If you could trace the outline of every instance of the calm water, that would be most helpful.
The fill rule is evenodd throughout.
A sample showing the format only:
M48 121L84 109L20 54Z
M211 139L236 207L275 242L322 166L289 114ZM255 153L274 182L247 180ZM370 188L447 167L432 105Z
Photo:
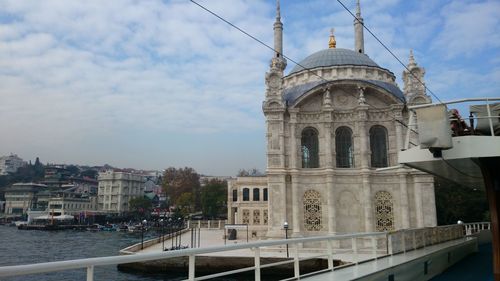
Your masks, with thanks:
M0 225L0 266L9 265L15 265L73 259L117 255L120 249L141 241L141 233L107 232L67 231L51 231L19 230L15 227L4 226ZM125 273L117 270L115 266L95 267L95 280L104 281L114 280L145 281L170 280L180 280L185 278L162 275L145 275ZM51 280L64 281L86 280L86 270L77 270L65 271L40 275L30 275L6 278L1 280L10 281L47 281ZM151 237L157 233L147 233L145 237Z

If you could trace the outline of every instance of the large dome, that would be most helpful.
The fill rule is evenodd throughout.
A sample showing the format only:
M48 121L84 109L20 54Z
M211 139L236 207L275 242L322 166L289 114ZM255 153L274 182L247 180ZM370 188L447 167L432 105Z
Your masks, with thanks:
M292 74L300 71L304 69L303 67L310 69L320 67L324 67L342 65L368 66L375 67L380 67L365 54L356 52L352 50L347 49L335 48L330 48L323 50L319 51L307 57L299 63L301 65L296 65L289 74Z

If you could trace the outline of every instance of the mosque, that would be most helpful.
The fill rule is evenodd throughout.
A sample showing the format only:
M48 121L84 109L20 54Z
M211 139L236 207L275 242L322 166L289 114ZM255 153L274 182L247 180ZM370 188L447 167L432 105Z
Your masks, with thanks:
M403 71L404 91L398 87L394 73L380 66L367 55L364 48L363 21L358 0L354 22L354 50L337 48L333 30L328 43L328 48L309 55L285 74L287 62L283 55L283 28L278 0L274 28L274 54L265 77L266 91L262 107L266 119L267 159L267 169L265 177L239 177L228 182L228 223L233 224L246 224L253 235L260 238L273 237L282 238L286 227L290 238L343 233L383 231L431 226L436 226L436 214L433 177L419 171L398 166L397 155L402 150L409 116L407 105L432 102L423 85L425 70L417 64L411 51L407 70Z

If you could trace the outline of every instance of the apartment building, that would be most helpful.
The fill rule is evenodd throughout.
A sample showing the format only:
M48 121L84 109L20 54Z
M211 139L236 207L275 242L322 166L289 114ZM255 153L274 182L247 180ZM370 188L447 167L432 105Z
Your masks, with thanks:
M132 198L144 196L144 191L146 178L142 175L131 172L127 172L116 170L108 170L99 173L98 180L98 210L113 213L121 213L129 211L129 202Z

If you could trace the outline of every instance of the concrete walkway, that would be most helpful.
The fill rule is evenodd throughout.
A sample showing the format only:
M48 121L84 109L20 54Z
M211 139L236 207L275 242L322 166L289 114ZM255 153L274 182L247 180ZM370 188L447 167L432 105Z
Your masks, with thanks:
M208 247L223 246L226 242L226 245L251 243L260 241L257 239L253 239L249 238L248 243L246 237L235 240L223 240L224 230L218 229L201 229L200 236L200 248ZM218 256L249 257L254 257L254 252L250 249L240 249L237 250L218 252L203 254L203 256ZM281 247L267 247L261 248L260 256L263 257L282 258L286 258L286 249L284 245ZM365 260L373 258L373 255L369 254L359 254L356 256L350 253L336 253L333 258L345 262L353 262ZM180 239L180 245L191 248L191 232L188 231L183 233ZM162 250L162 243L158 243L137 252L138 253L145 253L158 252ZM165 248L171 248L172 245L176 245L176 240L174 236L173 241L165 236L165 240L164 242ZM318 252L300 252L300 258L318 255ZM292 258L294 254L294 250L292 244L289 249L289 257Z

